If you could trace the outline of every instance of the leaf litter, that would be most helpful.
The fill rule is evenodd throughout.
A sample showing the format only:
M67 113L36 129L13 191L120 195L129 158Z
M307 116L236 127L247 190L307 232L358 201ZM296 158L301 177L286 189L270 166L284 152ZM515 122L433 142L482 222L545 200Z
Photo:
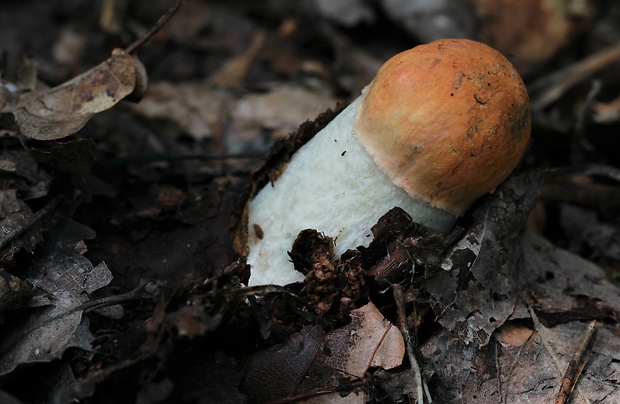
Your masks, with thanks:
M613 60L588 70L586 62L599 49L614 49L614 42L583 28L608 21L612 13L592 14L592 8L571 11L579 19L558 20L566 29L549 40L543 52L518 61L533 78L535 141L523 171L474 207L447 239L410 222L404 212L390 211L373 229L374 243L339 260L319 255L334 278L351 280L336 293L323 294L324 280L317 271L305 286L243 288L248 272L229 234L231 223L243 223L238 200L258 164L246 151L263 150L296 123L313 116L340 97L354 95L370 78L378 62L399 51L403 33L417 39L445 32L428 17L425 24L410 24L426 14L456 22L448 28L469 32L470 22L496 10L447 5L397 12L395 2L380 2L374 10L359 2L347 2L358 12L345 16L324 7L308 13L307 5L245 5L245 9L200 2L156 38L140 56L158 82L142 104L126 109L119 101L143 92L146 75L129 47L89 70L52 88L35 85L33 64L22 69L22 79L3 78L0 88L3 113L13 112L17 126L4 125L0 161L3 229L14 236L3 248L0 284L3 330L0 358L1 371L0 397L24 402L45 401L51 396L99 402L137 398L146 402L275 401L286 398L340 400L388 402L430 401L513 402L552 401L568 394L563 377L589 323L596 319L596 336L581 355L583 370L571 394L575 403L618 398L618 287L612 277L619 272L614 198L619 176L610 169L573 169L573 174L589 177L591 183L574 182L562 192L549 193L558 174L537 167L587 161L619 164L612 146L618 81L605 73ZM285 158L326 122L328 116L305 124L290 144L282 139L260 174L266 182L286 164ZM60 63L77 64L89 37L68 39L85 31L64 29L54 53ZM362 47L353 29L361 23L394 40ZM141 19L154 21L168 5L157 1L147 6L135 3ZM107 16L116 36L127 36L122 12ZM505 39L492 29L501 16L485 22L485 34L501 48ZM57 381L52 388L31 389L37 371ZM597 45L580 54L569 46L581 34ZM561 64L564 88L542 83ZM390 333L392 358L379 360L384 337ZM533 206L543 206L537 227L526 227ZM402 302L395 306L390 287L400 284ZM592 93L587 79L595 75L604 85ZM303 257L313 256L302 247L293 251ZM386 18L399 32L385 30ZM308 24L306 15L325 18ZM575 110L581 126L570 124ZM583 127L599 135L585 137ZM303 102L280 102L290 96ZM563 136L574 130L574 142ZM562 59L549 59L563 50Z
M28 279L36 290L45 293L41 296L33 296L34 305L41 305L41 309L34 312L6 335L0 347L0 375L6 374L14 370L17 365L26 363L48 361L59 358L68 347L78 347L85 350L91 350L93 337L88 328L88 319L83 318L83 305L90 300L90 294L109 284L112 279L112 274L104 263L94 266L78 252L64 251L59 247L56 252L43 258L31 268Z

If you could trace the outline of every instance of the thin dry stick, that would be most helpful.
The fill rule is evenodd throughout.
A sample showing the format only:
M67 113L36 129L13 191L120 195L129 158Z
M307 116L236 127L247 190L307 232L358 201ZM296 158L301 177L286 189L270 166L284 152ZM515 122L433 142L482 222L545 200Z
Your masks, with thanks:
M549 342L551 338L548 334L548 329L541 324L539 320L532 307L528 303L527 307L533 321L535 330L537 331L540 336L544 346L552 358L555 366L559 373L559 374L564 375L564 373L562 370L565 366L563 362L558 358L557 354ZM579 387L576 388L579 390Z
M534 327L540 336L543 344L552 358L555 366L559 373L562 374L562 369L564 365L560 360L557 354L554 349L549 342L550 338L547 332L548 332L547 328L542 325L539 320L532 307L528 303L527 307L534 324Z
M0 250L4 249L7 245L16 239L20 237L35 224L41 220L45 216L49 213L56 209L60 204L62 197L56 197L49 202L42 208L33 215L29 220L22 224L18 227L10 231L0 239Z
M170 20L178 10L185 2L187 0L178 0L171 8L167 10L165 14L161 16L154 26L152 26L149 30L126 48L125 51L129 53L133 52L142 46Z
M575 85L603 68L608 66L620 60L620 42L619 42L592 55L564 69L558 71L550 75L541 78L529 86L530 91L535 91L541 88L541 93L533 98L531 106L534 111L542 109L558 99L567 91Z
M403 286L399 284L392 285L394 298L397 309L399 321L399 327L405 341L408 356L416 384L417 404L424 404L424 392L422 378L420 368L415 357L413 347L412 340L406 324L406 316ZM428 403L432 402L429 396Z
M556 400L556 404L563 404L568 402L583 370L587 360L588 354L590 353L595 341L596 331L596 320L593 320L584 332L578 344L577 348L570 361L561 383L560 390Z

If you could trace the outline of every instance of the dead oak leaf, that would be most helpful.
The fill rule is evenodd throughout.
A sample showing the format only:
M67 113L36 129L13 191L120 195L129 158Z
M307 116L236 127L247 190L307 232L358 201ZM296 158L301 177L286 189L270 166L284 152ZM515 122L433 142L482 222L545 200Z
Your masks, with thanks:
M136 72L141 70L141 63L122 49L114 49L109 59L78 76L58 86L33 95L28 99L13 112L16 122L25 136L38 140L52 140L66 137L80 130L93 115L108 109L133 92L136 85Z

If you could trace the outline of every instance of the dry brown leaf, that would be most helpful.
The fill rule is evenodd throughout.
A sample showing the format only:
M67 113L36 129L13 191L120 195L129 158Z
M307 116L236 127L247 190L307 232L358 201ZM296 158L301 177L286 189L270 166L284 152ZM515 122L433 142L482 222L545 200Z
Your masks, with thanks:
M404 342L400 331L387 320L371 302L364 306L351 312L352 322L346 326L327 334L326 343L330 344L331 354L326 363L348 374L363 378L370 366L381 367L388 370L401 364L405 351Z
M518 347L522 346L530 339L534 332L531 328L511 323L506 323L497 330L497 334L495 336L497 340L506 345L514 347Z
M239 99L231 112L233 121L239 126L259 127L272 129L277 133L277 137L283 137L298 127L300 122L308 120L327 109L336 107L337 99L301 87L287 86L275 86L267 92L259 94L255 93L248 94Z
M405 350L404 342L400 331L386 319L372 303L368 304L351 312L352 321L348 325L325 334L318 326L304 328L300 333L292 335L286 344L273 347L258 353L252 358L245 370L242 388L254 400L261 402L286 399L299 395L311 396L315 393L322 391L336 390L342 378L363 378L370 367L379 367L390 369L400 365L404 356ZM331 402L338 402L339 394L329 395Z
M141 103L132 105L135 112L152 119L164 119L175 123L194 138L200 140L211 137L223 124L226 114L226 106L229 96L221 92L216 92L199 82L189 83L178 85L163 81L152 84Z
M37 94L25 101L14 113L16 122L25 136L39 140L50 140L62 138L70 135L80 130L94 114L107 110L134 91L136 80L136 62L132 56L121 49L115 49L109 59L67 82Z

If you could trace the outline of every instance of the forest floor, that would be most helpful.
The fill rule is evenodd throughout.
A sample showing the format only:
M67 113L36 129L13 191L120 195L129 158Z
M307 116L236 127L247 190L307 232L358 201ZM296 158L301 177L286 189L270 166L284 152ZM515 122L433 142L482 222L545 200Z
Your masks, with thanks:
M189 0L132 55L121 51L140 38L173 6L174 0L79 1L7 0L0 5L0 226L0 403L210 403L315 401L338 402L482 402L554 402L570 395L572 402L620 402L620 17L620 5L613 1L544 2L446 1L441 2L233 0L229 2ZM399 52L436 39L453 37L480 39L501 51L517 68L527 85L532 105L532 144L516 173L494 195L481 199L459 223L460 237L449 245L436 234L423 233L395 210L376 226L374 245L356 252L362 257L358 272L345 260L332 262L355 281L355 299L335 291L327 307L317 308L303 284L246 288L249 268L244 264L239 230L248 193L260 173L269 174L275 159L290 146L289 133L306 140L362 92L384 61ZM371 274L386 259L395 266L418 269L382 279ZM423 240L405 248L402 240Z

